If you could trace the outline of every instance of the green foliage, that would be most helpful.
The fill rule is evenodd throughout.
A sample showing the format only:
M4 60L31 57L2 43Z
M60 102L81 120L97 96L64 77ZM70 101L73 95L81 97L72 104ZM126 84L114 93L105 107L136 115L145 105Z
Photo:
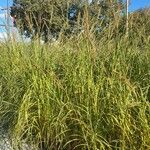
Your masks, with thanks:
M14 0L13 2L13 6L11 9L11 14L15 19L16 24L21 33L25 35L33 38L38 37L43 37L45 42L49 40L49 38L55 37L55 38L59 36L60 33L69 36L73 33L74 35L77 30L77 33L82 30L84 30L84 26L85 22L89 24L91 29L93 27L92 25L94 24L94 30L99 29L101 29L108 25L109 22L114 19L114 17L117 12L120 17L120 12L123 8L122 5L122 1L111 1L106 2L102 1L98 2L93 0L92 4L87 2L88 1L82 1L78 0L78 1L71 0L65 1L67 0L43 0ZM75 13L71 14L71 10L73 10L74 9ZM74 16L73 18L69 17L70 14ZM89 16L89 20L86 20L87 16Z
M135 25L138 23L130 22L129 26L135 26L129 29L129 36L125 35L119 34L119 28L114 30L115 22L108 26L100 35L100 40L91 34L87 35L84 33L77 37L69 39L65 42L41 45L30 43L6 43L0 46L0 125L5 132L9 134L12 140L13 149L22 149L21 144L25 142L34 147L35 150L41 149L52 150L115 150L121 149L122 150L141 150L150 149L150 129L149 125L150 121L150 99L149 95L150 91L150 42L148 42L148 34L146 34L143 25ZM138 44L143 42L141 37L147 39L142 46ZM119 36L112 36L117 33ZM142 23L142 18L138 20Z
M22 33L22 34L25 33L25 35L29 36L33 36L33 38L36 36L42 36L43 33L45 40L48 40L45 38L48 38L48 34L57 34L66 21L67 11L67 2L65 1L61 1L61 2L56 0L56 1L51 0L47 1L39 1L27 0L17 1L18 0L14 1L14 7L12 7L11 11L11 15L14 16L18 27Z

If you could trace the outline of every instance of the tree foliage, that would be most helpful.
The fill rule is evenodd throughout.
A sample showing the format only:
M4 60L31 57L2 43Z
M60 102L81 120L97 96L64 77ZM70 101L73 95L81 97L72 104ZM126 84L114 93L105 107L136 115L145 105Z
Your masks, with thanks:
M118 0L101 1L102 0L93 0L90 4L88 0L53 0L13 0L13 5L11 8L11 14L15 19L15 24L21 33L22 34L29 37L33 38L38 37L42 37L46 43L50 38L54 37L57 38L60 33L64 33L66 35L70 35L76 31L78 32L79 31L83 29L83 24L87 21L92 22L92 24L96 24L94 28L99 29L103 26L106 26L110 20L114 17L113 15L122 10L122 1ZM89 22L90 27L92 27L90 23ZM100 22L104 22L102 23L100 25ZM89 17L88 21L87 17Z

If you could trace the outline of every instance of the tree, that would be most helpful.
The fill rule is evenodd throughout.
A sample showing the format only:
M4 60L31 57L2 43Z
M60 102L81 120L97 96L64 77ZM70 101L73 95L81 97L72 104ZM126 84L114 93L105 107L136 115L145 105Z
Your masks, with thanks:
M99 23L98 22L101 20L105 20L102 22L104 22L103 26L104 26L109 22L112 17L112 13L111 12L115 13L117 11L118 7L122 2L122 1L115 0L111 0L106 2L101 0L93 0L90 4L88 0L13 0L13 5L11 8L11 16L15 18L15 24L21 33L21 34L26 36L32 38L32 39L42 37L45 42L49 41L49 39L53 38L57 38L58 36L61 32L65 34L66 35L71 35L72 31L79 30L81 30L85 17L85 12L87 13L87 11L91 21ZM89 10L85 11L87 8Z
M13 5L11 8L11 17L12 15L15 19L15 23L20 32L25 35L32 38L39 37L43 37L45 42L49 40L47 39L51 36L50 35L53 37L57 36L58 34L61 30L63 26L67 25L67 10L69 6L69 2L66 2L66 0L60 0L62 1L56 0L31 0L15 0L13 1Z
M132 36L132 39L134 34L135 38L137 38L138 44L139 45L143 47L145 45L150 42L150 18L149 20L150 16L150 8L143 8L145 9L140 9L129 15L129 19L131 20L131 24L129 23L131 30L130 28ZM145 34L140 34L143 33Z

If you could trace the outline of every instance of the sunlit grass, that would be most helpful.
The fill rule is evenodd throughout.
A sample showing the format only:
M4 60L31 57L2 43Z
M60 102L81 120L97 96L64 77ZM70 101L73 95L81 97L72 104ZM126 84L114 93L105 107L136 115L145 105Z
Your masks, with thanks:
M15 150L21 145L21 141L28 143L37 149L37 147L48 150L105 150L109 149L134 150L143 150L150 149L150 94L150 47L149 42L143 43L142 50L139 41L139 37L132 35L128 37L124 36L110 38L104 34L99 41L82 36L64 43L62 42L56 45L42 45L22 43L8 43L1 45L0 50L0 124L5 131L11 136L13 145Z

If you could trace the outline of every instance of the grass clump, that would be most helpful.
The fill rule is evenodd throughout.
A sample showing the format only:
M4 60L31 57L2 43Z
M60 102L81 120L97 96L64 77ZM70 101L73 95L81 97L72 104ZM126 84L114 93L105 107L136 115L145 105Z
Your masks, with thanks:
M81 35L80 37L55 45L43 45L20 43L7 43L0 46L0 125L10 136L15 150L20 147L23 140L30 145L33 149L50 150L107 150L105 149L116 150L118 149L125 150L129 149L134 150L138 149L143 150L150 149L150 68L150 46L148 42L142 45L142 50L137 38L132 35L127 38L126 35L110 38L104 34L99 41Z

